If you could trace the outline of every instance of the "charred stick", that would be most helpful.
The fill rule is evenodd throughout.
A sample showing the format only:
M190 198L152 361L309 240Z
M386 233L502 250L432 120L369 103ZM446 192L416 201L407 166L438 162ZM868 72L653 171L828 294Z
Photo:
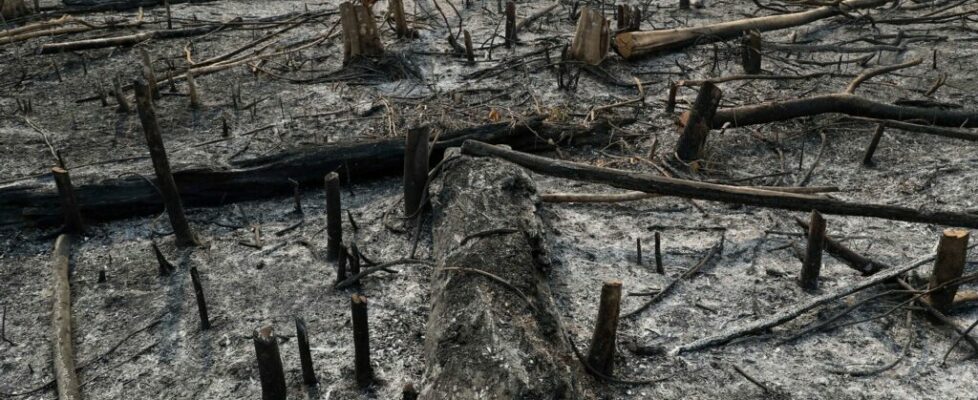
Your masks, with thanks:
M297 336L297 341L304 383L308 385L315 385L319 383L315 373L309 344L306 323L302 318L296 316L295 321Z
M327 226L327 260L337 260L340 253L342 241L342 220L339 175L335 172L331 172L325 176L326 200Z
M210 329L211 325L208 316L207 307L199 274L196 267L191 267L190 273L197 303L200 320L201 329L204 330Z
M262 400L285 400L287 397L287 390L283 366L277 339L273 332L272 326L266 326L255 330L253 337L253 341L259 368L259 374L262 390Z
M616 280L604 283L601 292L599 308L587 359L589 365L605 375L613 375L616 341L619 318L622 282Z

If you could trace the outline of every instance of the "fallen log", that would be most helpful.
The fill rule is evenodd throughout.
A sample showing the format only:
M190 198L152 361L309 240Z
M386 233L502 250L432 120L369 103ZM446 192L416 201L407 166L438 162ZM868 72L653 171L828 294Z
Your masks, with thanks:
M455 156L444 161L441 175L433 185L433 255L438 260L432 280L432 305L427 324L424 352L426 363L424 375L425 387L419 399L427 400L487 398L553 399L588 398L580 394L578 365L572 363L570 346L564 339L560 322L547 280L543 222L536 213L534 184L524 170L512 164L492 159ZM512 230L467 241L463 238L500 228L501 223Z
M672 178L610 168L596 167L585 164L547 158L510 150L468 139L462 146L462 153L479 156L494 156L520 165L538 173L564 178L609 185L623 189L673 196L738 204L808 212L815 209L827 214L861 216L962 227L978 228L978 215L960 212L920 210L901 206L850 202L822 197L755 189Z
M52 54L83 50L95 49L111 47L128 46L132 46L148 40L160 40L189 37L207 34L223 29L226 25L209 25L197 27L180 29L147 31L129 35L102 38L88 39L66 42L43 44L37 51L38 54ZM242 19L238 18L236 20L240 21Z
M146 8L163 5L163 2L159 0L62 0L65 6L69 7L65 9L55 9L55 11L78 13L102 11L120 11L136 9L142 7ZM168 0L169 4L192 3L204 3L216 1L217 0Z
M877 7L891 0L847 0L835 5L828 5L801 12L736 20L699 27L649 31L640 31L620 33L615 37L615 49L624 59L631 59L659 52L675 50L697 44L702 44L737 38L745 31L752 30L763 32L803 25L822 19L843 14L856 9Z
M75 358L71 324L71 302L69 278L69 270L72 236L68 234L60 234L56 240L52 259L53 275L55 280L53 294L54 299L52 311L52 339L53 367L57 388L59 400L81 400L80 384L76 371Z
M401 175L405 142L401 137L360 143L339 143L321 147L297 150L233 163L230 169L214 167L177 170L172 173L185 207L206 207L291 194L294 190L292 179L308 187L319 187L326 173L338 171L343 182L364 180ZM555 144L605 142L611 127L607 122L599 122L587 127L546 125L541 118L531 118L517 123L495 123L443 133L431 149L433 162L440 160L446 148L461 145L464 140L471 139L508 145L526 151L552 149ZM163 208L159 194L152 181L136 176L101 180L98 176L80 174L73 177L78 205L83 217L91 221L103 221L159 213ZM26 222L50 227L62 221L60 200L51 177L41 177L0 186L0 226L21 224Z
M801 117L830 113L839 113L859 117L898 121L917 121L945 127L978 127L978 111L970 110L953 110L895 105L875 101L851 94L837 93L806 98L764 103L718 110L713 118L712 128L718 129L728 122L730 127L737 127L783 121Z

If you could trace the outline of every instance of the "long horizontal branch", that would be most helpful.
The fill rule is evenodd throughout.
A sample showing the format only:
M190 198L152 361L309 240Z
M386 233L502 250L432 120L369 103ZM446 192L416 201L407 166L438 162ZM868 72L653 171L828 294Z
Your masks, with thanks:
M658 176L649 174L601 167L537 156L470 140L463 143L462 152L469 155L498 157L522 166L538 173L564 178L603 184L625 189L672 196L799 211L817 210L829 214L860 216L974 228L978 228L978 215L951 211L928 211L899 206L850 202L821 197L754 189Z
M227 25L207 25L198 27L178 29L147 31L129 35L101 38L79 40L75 41L43 44L38 50L38 54L51 54L83 50L122 46L132 46L145 41L153 39L158 40L189 37L207 34L220 30Z
M727 123L732 127L746 126L788 120L801 117L830 113L840 113L860 117L899 121L917 121L945 127L978 127L978 110L952 110L894 105L875 101L851 94L837 93L806 98L786 100L717 110L713 120L713 127L718 128Z

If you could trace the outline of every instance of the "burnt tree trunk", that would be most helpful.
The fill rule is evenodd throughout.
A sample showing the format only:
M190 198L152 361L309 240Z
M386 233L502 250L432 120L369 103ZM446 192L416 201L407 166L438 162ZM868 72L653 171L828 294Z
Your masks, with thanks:
M425 386L420 399L582 398L575 378L579 372L568 344L565 340L547 280L547 262L542 223L536 212L536 188L527 173L513 164L493 159L458 156L446 160L442 174L433 187L433 254L439 260L432 283L432 309L429 315L425 345Z

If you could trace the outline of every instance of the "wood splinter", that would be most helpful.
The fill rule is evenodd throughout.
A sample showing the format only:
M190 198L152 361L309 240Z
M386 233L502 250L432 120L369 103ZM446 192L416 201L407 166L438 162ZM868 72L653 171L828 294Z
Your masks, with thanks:
M209 320L206 302L205 300L202 286L198 271L196 267L191 267L190 273L197 303L200 320L201 329L206 330L210 329L211 325Z
M655 232L654 236L655 244L655 253L656 273L661 274L665 274L662 259L660 241L661 240L660 236L660 232Z
M254 346L258 363L260 381L262 389L262 400L285 400L287 395L287 390L283 366L277 339L273 332L272 326L266 326L255 330L253 337Z
M190 246L199 245L199 241L191 228L185 215L181 199L173 177L152 102L151 89L145 81L137 79L134 84L137 107L157 179L157 185L160 192L175 235L178 246Z
M882 136L885 130L885 123L879 123L877 126L873 136L866 150L863 160L863 165L867 167L871 167L875 165L873 158L875 152L878 146Z
M806 250L799 283L801 287L807 290L815 290L818 286L818 281L822 260L822 251L824 247L825 237L826 222L823 216L817 210L812 210L810 218L807 246Z
M969 237L969 230L951 228L944 231L938 245L936 259L930 281L929 288L936 288L962 276L966 259ZM928 294L927 299L937 310L945 314L950 310L959 285L947 285Z
M374 378L370 360L367 306L367 298L358 294L351 295L351 302L355 359L354 363L356 383L362 389L369 387L373 382Z
M622 282L615 280L604 283L601 292L598 314L587 359L588 364L595 370L607 376L613 376L613 371L616 343L617 330L619 322L620 305Z

